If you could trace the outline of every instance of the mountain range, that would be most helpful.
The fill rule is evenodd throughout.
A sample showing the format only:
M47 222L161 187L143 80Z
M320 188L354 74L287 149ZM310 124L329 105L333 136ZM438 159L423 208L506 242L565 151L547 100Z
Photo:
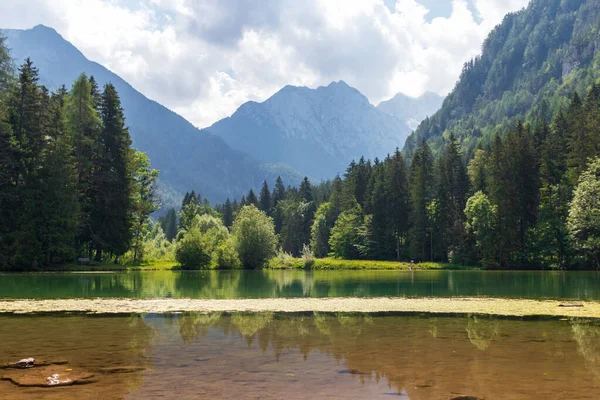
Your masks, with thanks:
M315 89L303 87L286 86L263 103L249 102L242 105L233 115L214 124L203 131L222 137L233 149L247 152L261 160L274 163L285 163L307 175L319 179L327 179L338 173L343 173L352 159L357 159L362 156L369 159L382 158L395 149L403 146L410 129L403 121L374 107L364 95L344 82L340 81Z
M377 107L377 109L393 116L406 124L412 130L416 129L423 120L432 115L439 110L443 103L444 97L432 92L427 92L416 98L410 97L402 93L398 93L392 98L386 101L382 101Z
M365 96L342 81L315 89L287 86L262 103L250 102L244 104L231 116L220 121L205 129L199 130L184 118L145 96L116 74L99 64L89 60L75 47L52 28L40 25L28 30L2 30L17 65L29 56L40 71L40 83L54 91L64 84L68 86L82 73L94 76L100 86L111 81L119 92L134 146L149 155L153 167L161 171L160 179L161 195L165 206L176 206L185 192L193 189L214 202L232 198L238 198L250 188L258 189L264 179L271 183L280 175L286 184L298 184L304 175L316 180L329 178L344 171L352 159L384 157L398 147L402 147L411 130L407 124L412 124L435 107L435 96L427 95L412 100L399 96L374 108Z

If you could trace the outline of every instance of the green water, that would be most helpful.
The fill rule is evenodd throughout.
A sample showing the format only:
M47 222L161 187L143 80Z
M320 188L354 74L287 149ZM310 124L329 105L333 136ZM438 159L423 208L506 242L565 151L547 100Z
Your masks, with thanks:
M103 273L0 274L0 299L29 298L49 299L58 298L211 298L217 299L232 298L361 297L433 297L476 296L541 299L567 299L600 300L600 272L580 272L448 271L263 271L222 271L188 272L161 271L149 272Z

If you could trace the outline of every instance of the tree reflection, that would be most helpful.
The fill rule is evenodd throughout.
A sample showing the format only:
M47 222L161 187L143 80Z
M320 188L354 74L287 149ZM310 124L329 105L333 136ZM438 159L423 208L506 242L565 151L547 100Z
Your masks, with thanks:
M571 326L574 340L576 341L579 354L584 358L586 366L596 377L596 379L600 379L600 327L597 322L585 321L580 321L574 320Z
M470 341L478 350L483 351L487 350L494 338L496 338L499 334L499 324L497 319L492 317L484 317L472 315L469 315L466 330Z

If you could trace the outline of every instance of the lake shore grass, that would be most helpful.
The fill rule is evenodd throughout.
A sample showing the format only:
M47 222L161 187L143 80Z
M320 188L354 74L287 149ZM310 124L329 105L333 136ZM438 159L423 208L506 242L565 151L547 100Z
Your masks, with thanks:
M46 300L0 300L0 313L21 314L69 312L92 314L166 314L184 312L212 313L217 312L270 312L293 313L319 312L330 313L381 313L459 315L486 315L504 317L587 318L600 320L600 302L584 302L571 307L558 300L543 300L464 297L466 298L304 298L236 299L219 300L215 299L68 299Z
M157 271L177 269L177 263L173 261L153 261L151 262L116 264L112 262L100 262L102 263L93 262L90 264L77 265L79 264L69 264L48 268L42 272L113 272L136 271Z
M347 260L332 258L315 259L310 266L306 267L305 261L300 258L284 257L274 257L268 264L267 269L300 269L323 270L410 270L412 264L408 262L376 261L372 260ZM481 270L481 267L473 267L431 262L415 263L412 269L417 270Z
M299 270L303 269L314 270L389 270L408 271L411 267L410 262L402 262L367 260L349 260L330 258L314 259L311 266L306 267L303 258L284 257L273 257L263 269L280 270ZM93 263L84 265L70 264L51 267L39 272L115 272L138 271L153 271L182 270L176 261L161 260L149 262L117 264L110 262ZM481 270L481 267L465 266L432 262L414 263L413 270Z

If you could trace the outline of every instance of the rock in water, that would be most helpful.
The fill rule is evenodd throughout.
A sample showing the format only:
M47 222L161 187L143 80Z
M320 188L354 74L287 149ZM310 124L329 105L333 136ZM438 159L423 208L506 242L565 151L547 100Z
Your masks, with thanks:
M55 387L86 384L96 382L94 378L94 374L88 371L81 369L66 370L51 364L51 366L31 368L24 370L7 370L0 379L9 381L18 386L23 387Z
M137 372L145 370L145 368L140 366L119 366L115 367L105 367L98 370L102 373L110 374L127 373Z
M35 359L33 358L24 358L26 359L22 359L15 363L15 367L20 368L31 368L33 367L35 363Z
M61 365L69 363L65 360L45 361L41 360L37 360L33 358L27 358L15 362L0 364L0 369L17 369L37 367L42 367L52 365Z
M570 303L563 303L559 304L559 307L571 308L576 307L583 307L585 306L581 303L577 302L574 302Z

